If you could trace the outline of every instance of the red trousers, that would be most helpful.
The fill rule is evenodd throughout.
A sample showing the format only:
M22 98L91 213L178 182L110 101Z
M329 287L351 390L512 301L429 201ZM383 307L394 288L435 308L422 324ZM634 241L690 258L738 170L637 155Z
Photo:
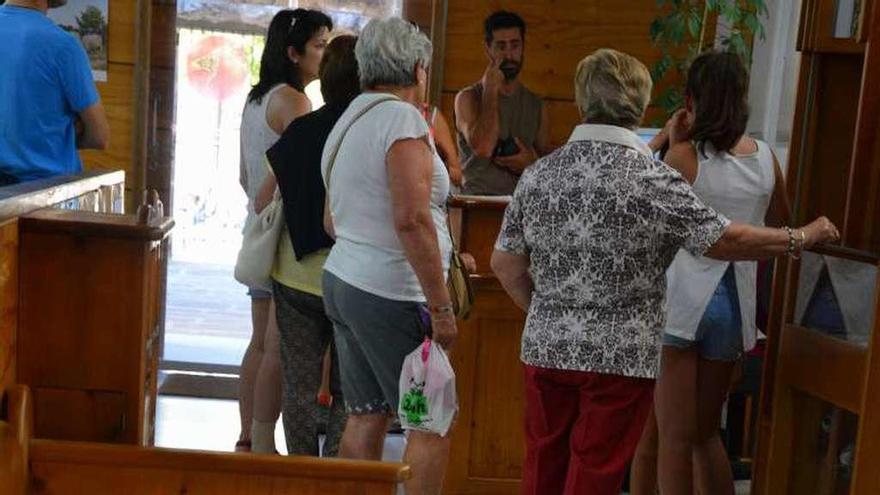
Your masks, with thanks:
M633 456L641 435L652 404L654 380L577 371L544 369L525 365L526 415L526 458L523 470L522 491L523 495L620 495L627 467Z

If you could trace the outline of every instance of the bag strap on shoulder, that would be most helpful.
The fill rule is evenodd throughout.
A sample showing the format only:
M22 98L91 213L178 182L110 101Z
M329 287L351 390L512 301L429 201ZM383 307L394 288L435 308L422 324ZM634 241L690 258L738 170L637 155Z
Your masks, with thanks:
M331 153L329 159L329 164L327 169L326 178L324 176L325 188L329 197L330 181L337 156L345 137L355 122L357 122L362 116L375 107L382 103L390 101L400 101L400 99L394 96L384 96L369 103L356 113L352 119L348 123L342 132Z

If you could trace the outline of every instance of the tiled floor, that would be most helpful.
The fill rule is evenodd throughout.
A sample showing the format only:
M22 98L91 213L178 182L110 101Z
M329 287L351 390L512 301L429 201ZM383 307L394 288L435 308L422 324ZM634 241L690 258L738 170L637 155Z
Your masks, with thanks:
M172 260L168 270L164 359L174 361L198 362L233 365L239 364L251 334L250 300L246 294L247 289L233 279L233 266L181 262Z
M237 402L226 400L202 399L166 396L160 396L157 409L156 444L161 447L221 451L232 451L238 435L238 426L239 422ZM399 435L390 435L386 440L384 460L397 461L401 460L406 439ZM285 454L284 435L279 421L275 434L277 450ZM749 495L749 482L737 482L736 495Z

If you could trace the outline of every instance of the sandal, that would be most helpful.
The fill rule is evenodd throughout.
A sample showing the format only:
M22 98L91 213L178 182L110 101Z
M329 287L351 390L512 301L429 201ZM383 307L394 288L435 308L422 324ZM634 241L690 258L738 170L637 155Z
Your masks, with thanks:
M251 452L251 440L240 440L236 442L234 452Z

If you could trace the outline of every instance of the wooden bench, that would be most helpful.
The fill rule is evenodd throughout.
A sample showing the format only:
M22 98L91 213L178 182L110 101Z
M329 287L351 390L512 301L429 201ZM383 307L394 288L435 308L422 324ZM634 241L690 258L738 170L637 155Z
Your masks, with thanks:
M30 435L31 411L29 390L22 386L14 386L7 391L5 412L0 418L0 493L14 495L87 495L113 494L136 495L175 494L199 495L316 494L394 495L400 483L409 478L409 467L403 464L314 458L215 453L119 445L32 439Z

